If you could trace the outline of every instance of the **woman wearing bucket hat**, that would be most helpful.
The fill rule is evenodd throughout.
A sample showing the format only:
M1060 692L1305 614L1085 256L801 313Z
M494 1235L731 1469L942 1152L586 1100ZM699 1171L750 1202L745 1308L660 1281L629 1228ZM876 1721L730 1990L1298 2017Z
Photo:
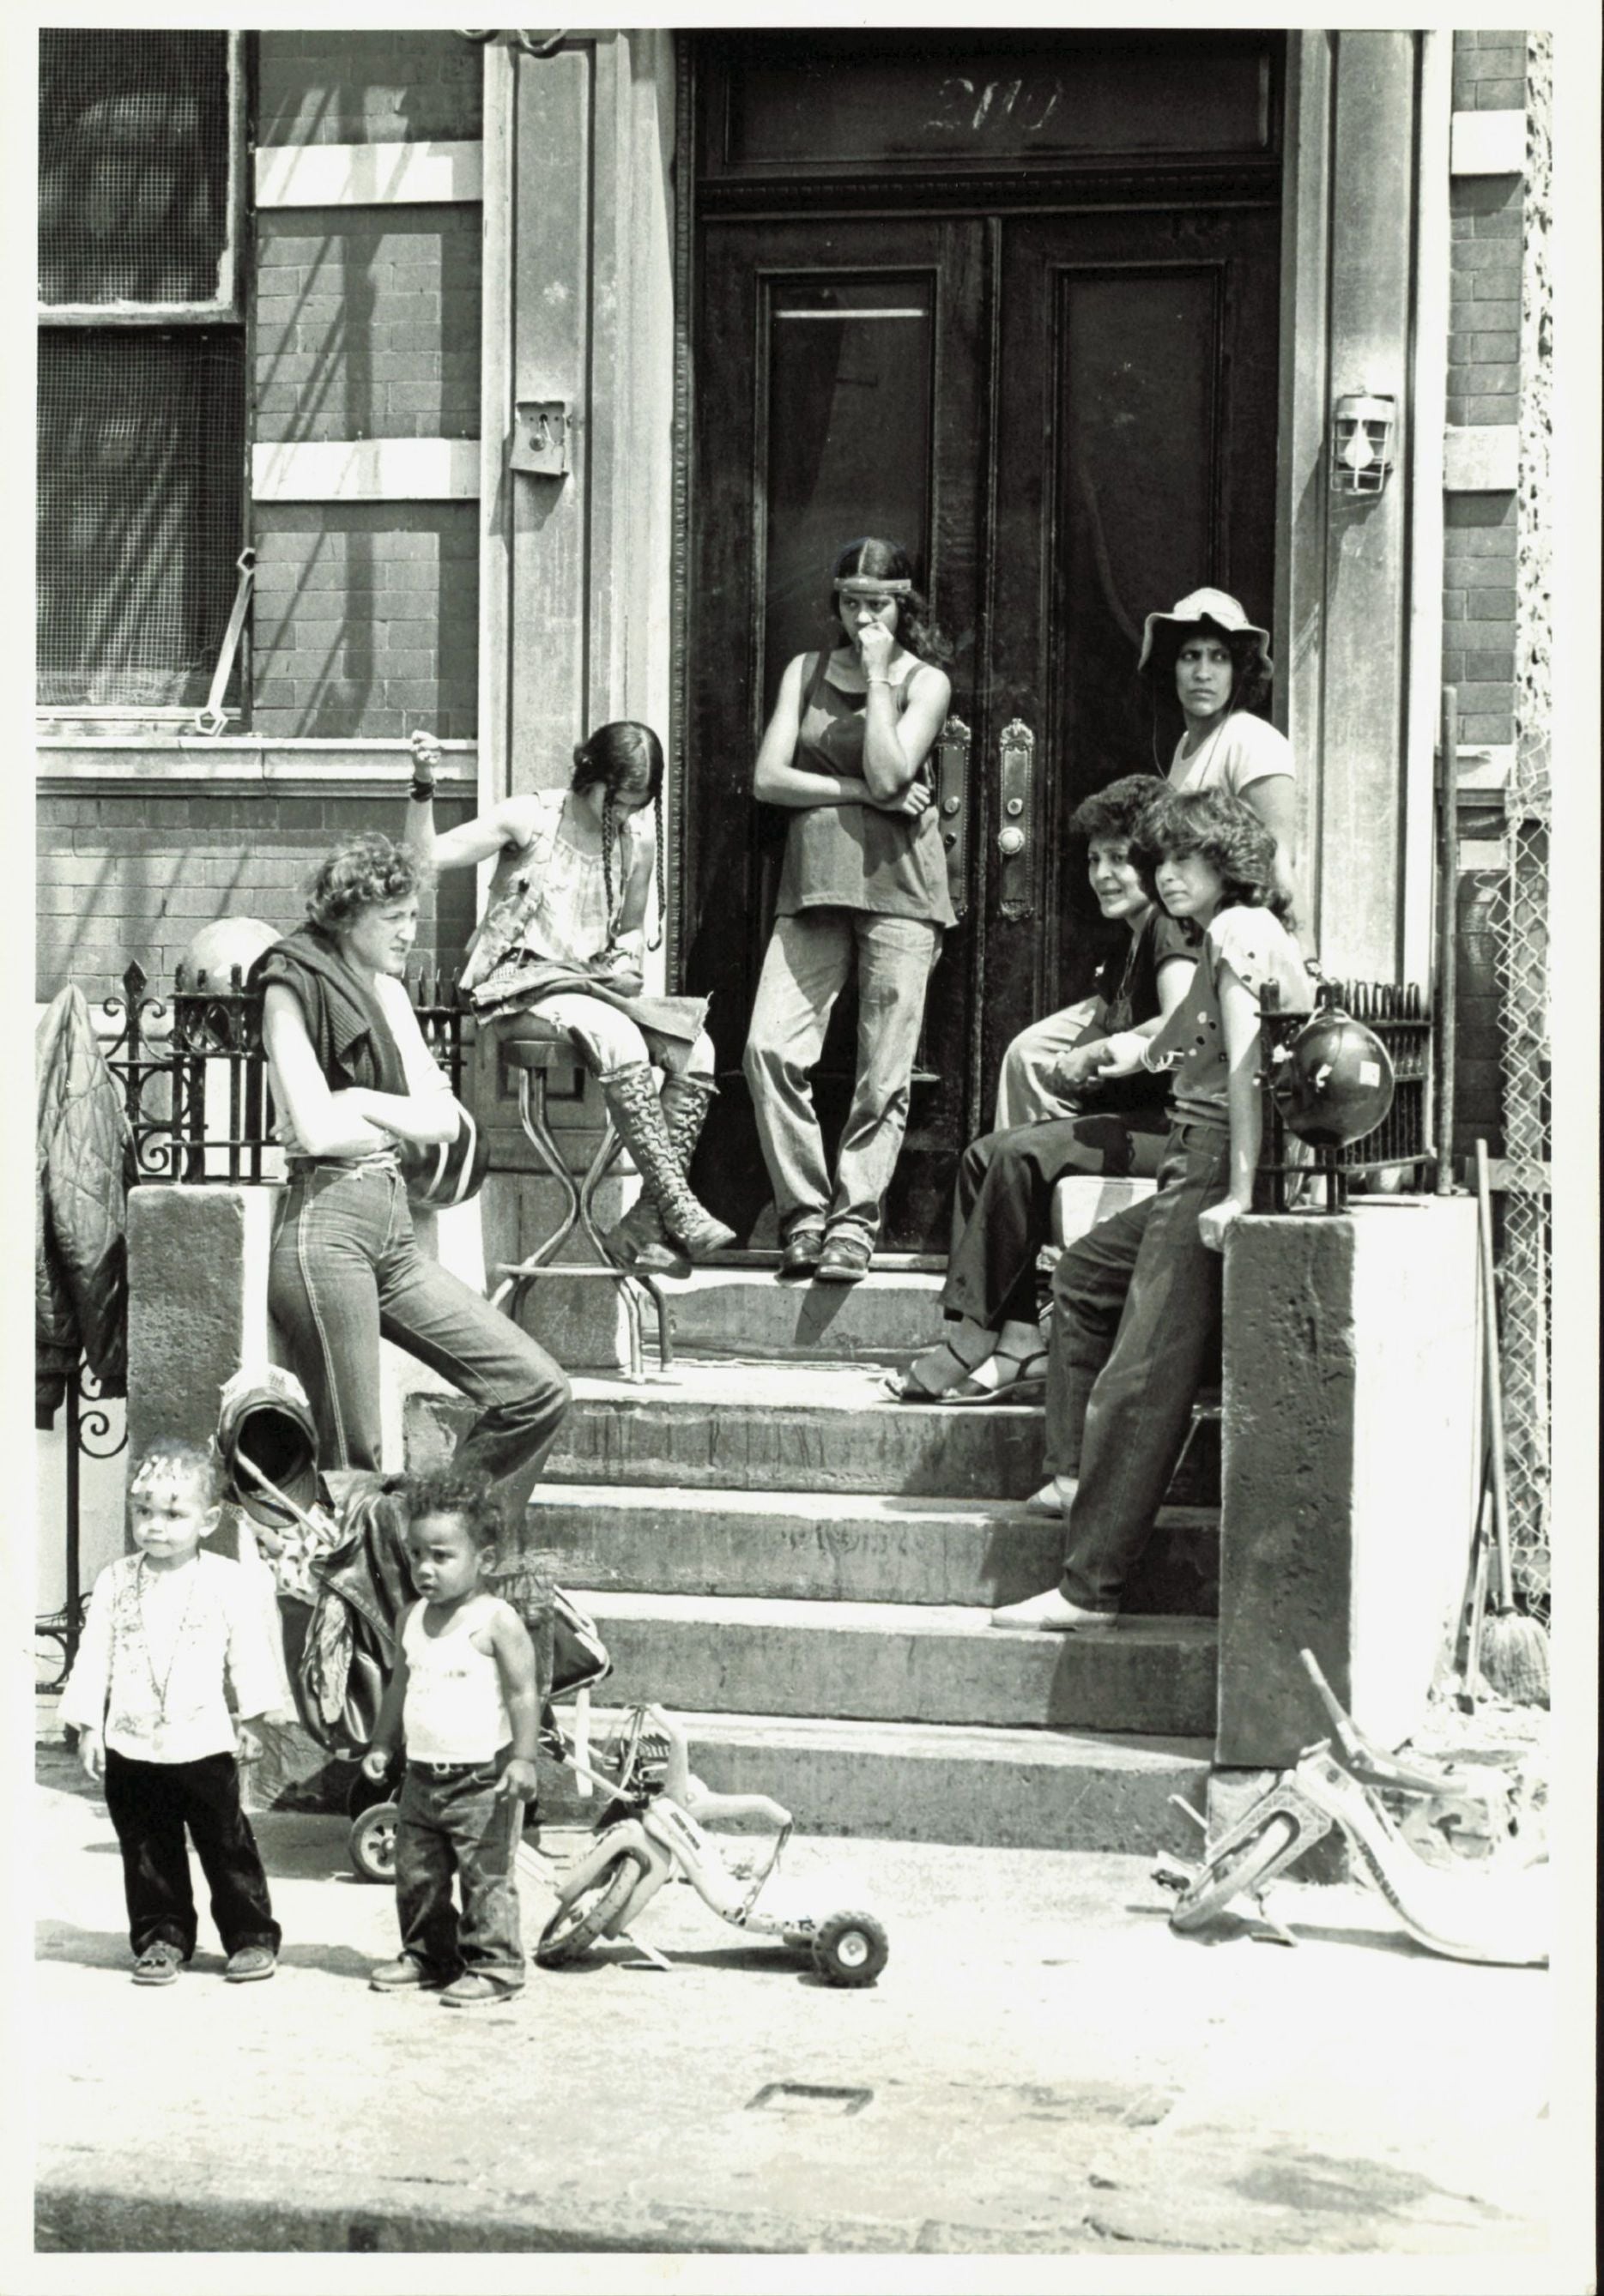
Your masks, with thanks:
M1276 841L1276 882L1293 909L1300 909L1294 864L1296 817L1292 749L1284 736L1255 712L1268 693L1273 671L1267 631L1249 621L1238 600L1206 586L1183 596L1169 612L1149 612L1145 621L1137 673L1152 697L1154 765L1176 791L1222 791L1246 802ZM1082 1016L1076 1007L1048 1015L1023 1030L1006 1048L999 1074L996 1122L1000 1129L1054 1119L1072 1113L1059 1065L1082 1032ZM1182 726L1166 769L1162 755L1159 726L1173 719L1177 704Z
M1238 601L1222 591L1205 586L1182 597L1170 611L1147 615L1137 673L1149 687L1154 704L1155 763L1165 771L1158 751L1157 726L1172 687L1184 723L1166 773L1169 784L1181 792L1220 789L1247 802L1276 840L1279 887L1296 907L1292 860L1296 828L1292 751L1284 735L1254 712L1268 695L1273 671L1267 630L1251 623Z

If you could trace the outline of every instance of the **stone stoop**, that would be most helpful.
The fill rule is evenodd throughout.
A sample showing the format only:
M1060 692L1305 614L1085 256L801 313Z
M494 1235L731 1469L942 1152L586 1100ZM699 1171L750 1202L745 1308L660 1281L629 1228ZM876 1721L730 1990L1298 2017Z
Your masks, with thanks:
M731 1270L724 1360L679 1360L669 1378L636 1384L611 1374L575 1376L575 1406L528 1513L526 1543L556 1553L563 1581L594 1614L613 1659L608 1706L654 1700L685 1718L697 1774L721 1792L766 1792L790 1808L802 1828L934 1841L1185 1853L1196 1836L1168 1798L1203 1806L1213 1746L1216 1702L1217 1511L1166 1509L1120 1628L1108 1636L1060 1637L991 1628L989 1607L1051 1583L1060 1546L1057 1524L1022 1504L1041 1480L1042 1423L1039 1406L901 1406L882 1396L870 1365L905 1358L934 1299L929 1278L893 1276L878 1300L865 1284L846 1292L831 1321L834 1342L865 1349L855 1363L746 1357L822 1341L824 1306L806 1307L810 1292ZM420 1392L408 1404L408 1453L418 1462L444 1454L473 1414L458 1398ZM560 1770L547 1778L543 1807L594 1811Z

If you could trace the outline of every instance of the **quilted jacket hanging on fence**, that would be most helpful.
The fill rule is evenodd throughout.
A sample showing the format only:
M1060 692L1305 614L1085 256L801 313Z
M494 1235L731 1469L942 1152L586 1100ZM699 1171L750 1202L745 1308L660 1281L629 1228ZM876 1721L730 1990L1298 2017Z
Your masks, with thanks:
M83 992L70 985L57 994L36 1030L36 1426L50 1428L82 1355L104 1395L121 1396L126 1390L127 1349L126 1194L132 1170L131 1136L119 1090L97 1043Z

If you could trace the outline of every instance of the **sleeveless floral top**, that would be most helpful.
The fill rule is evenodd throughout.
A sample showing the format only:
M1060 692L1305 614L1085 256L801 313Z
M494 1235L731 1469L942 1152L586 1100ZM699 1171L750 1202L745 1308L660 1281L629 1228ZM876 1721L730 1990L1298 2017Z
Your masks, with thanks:
M619 929L629 878L643 846L650 847L653 836L651 808L624 816L620 824L612 862L613 898L609 906L601 850L584 850L574 838L572 792L548 790L527 799L530 834L523 845L505 851L496 865L488 908L461 985L469 988L514 948L533 957L584 966L603 955Z

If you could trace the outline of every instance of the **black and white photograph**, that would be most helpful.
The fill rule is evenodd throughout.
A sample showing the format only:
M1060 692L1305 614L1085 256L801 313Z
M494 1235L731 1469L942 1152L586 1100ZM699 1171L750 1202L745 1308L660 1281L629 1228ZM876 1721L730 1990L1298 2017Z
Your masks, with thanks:
M1534 27L1047 15L1005 26L864 15L462 30L407 8L325 29L266 7L141 23L72 12L6 32L18 360L13 646L12 978L34 964L32 1708L17 1681L12 1986L23 2126L3 2284L19 2291L639 2290L1586 2292L1594 2276L1600 30L1591 9ZM9 1278L23 1296L24 1119L16 1115ZM22 334L29 204L37 216L37 318ZM21 1316L5 1323L23 1458Z

